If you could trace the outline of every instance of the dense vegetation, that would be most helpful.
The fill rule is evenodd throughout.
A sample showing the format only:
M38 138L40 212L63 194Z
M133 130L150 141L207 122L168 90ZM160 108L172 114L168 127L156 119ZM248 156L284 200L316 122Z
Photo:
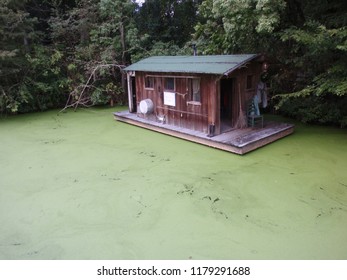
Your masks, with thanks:
M270 63L268 81L271 85L272 105L283 113L307 122L315 122L331 124L347 124L347 3L337 0L146 0L142 7L132 0L101 0L97 1L83 0L0 0L0 113L28 112L63 106L70 96L70 102L79 98L81 90L88 92L89 99L85 100L84 105L104 104L111 99L118 103L126 102L124 91L124 77L118 68L147 56L158 55L192 54L191 45L196 43L199 54L243 53L265 53Z

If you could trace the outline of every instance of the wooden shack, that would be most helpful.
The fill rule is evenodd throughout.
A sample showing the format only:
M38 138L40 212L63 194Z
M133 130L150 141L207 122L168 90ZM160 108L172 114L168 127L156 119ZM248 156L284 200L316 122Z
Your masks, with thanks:
M148 124L165 124L167 128L177 131L183 130L192 131L211 137L219 135L234 129L241 112L247 112L247 105L256 93L256 88L261 76L264 62L261 55L255 54L243 54L239 55L184 56L157 56L144 59L125 68L127 73L128 89L129 113L136 115L137 120L142 120ZM116 119L125 121L131 119L121 114L116 114Z

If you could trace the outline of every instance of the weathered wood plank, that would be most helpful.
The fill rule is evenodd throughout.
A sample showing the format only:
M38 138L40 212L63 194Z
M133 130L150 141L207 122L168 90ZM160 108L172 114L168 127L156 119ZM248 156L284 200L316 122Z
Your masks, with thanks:
M114 114L116 120L120 121L141 127L169 135L219 149L238 154L244 154L266 145L284 137L294 132L294 126L290 124L278 123L267 123L264 128L254 129L250 128L244 129L236 129L211 138L201 132L185 128L180 128L173 125L159 123L153 120L140 118L135 114L127 112L118 112Z

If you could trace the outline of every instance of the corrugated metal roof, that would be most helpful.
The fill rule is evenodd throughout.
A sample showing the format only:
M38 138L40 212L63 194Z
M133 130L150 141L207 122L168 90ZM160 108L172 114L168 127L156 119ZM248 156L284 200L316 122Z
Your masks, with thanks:
M216 74L221 75L230 73L246 63L259 56L256 54L243 54L241 55L221 55L199 56L155 56L144 59L125 68L124 71L135 71L158 72L187 73L193 73Z

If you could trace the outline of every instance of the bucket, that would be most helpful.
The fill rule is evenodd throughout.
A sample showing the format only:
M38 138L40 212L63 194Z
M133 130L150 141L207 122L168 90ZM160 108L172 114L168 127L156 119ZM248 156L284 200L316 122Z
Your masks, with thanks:
M144 99L146 100L142 100L139 105L139 109L142 114L150 114L152 113L154 109L154 105L151 99Z

